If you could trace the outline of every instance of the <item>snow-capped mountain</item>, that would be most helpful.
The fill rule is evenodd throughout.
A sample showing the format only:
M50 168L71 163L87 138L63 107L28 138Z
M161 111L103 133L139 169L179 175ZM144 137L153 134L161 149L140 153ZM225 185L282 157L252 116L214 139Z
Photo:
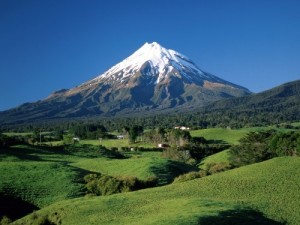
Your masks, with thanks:
M159 83L166 79L169 71L175 69L179 71L181 70L181 75L187 79L192 81L200 78L204 79L209 77L198 68L190 59L183 55L173 50L168 50L164 48L154 41L153 43L146 43L139 49L130 56L124 60L113 67L103 74L95 78L93 81L97 81L106 79L111 80L124 82L134 74L139 71L144 63L149 63L149 70L145 71L144 75L149 76L151 82ZM198 74L200 76L190 76L194 74Z
M226 98L243 96L250 94L250 90L234 84L201 70L194 62L184 55L173 50L165 48L155 42L151 43L146 43L130 56L95 78L69 90L61 90L52 94L46 99L33 103L28 103L7 112L17 117L19 111L23 115L27 115L31 118L56 117L69 117L95 115L112 115L120 113L130 113L134 111L158 111L180 107L186 109L193 107L203 106L214 101Z

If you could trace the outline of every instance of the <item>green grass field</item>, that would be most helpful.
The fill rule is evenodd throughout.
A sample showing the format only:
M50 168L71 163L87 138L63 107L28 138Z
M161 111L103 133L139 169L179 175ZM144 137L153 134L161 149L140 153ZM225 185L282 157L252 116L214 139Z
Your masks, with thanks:
M109 148L129 146L127 140L102 140L102 142L90 140L82 140L79 145L72 146L64 150L59 142L56 147L52 142L53 147L20 145L0 150L0 217L5 214L5 204L19 200L31 204L30 210L42 208L12 224L47 224L38 221L42 218L48 218L55 224L155 224L190 224L215 225L239 224L252 225L256 224L271 225L277 224L296 225L300 224L300 191L299 187L300 179L300 157L283 157L194 180L182 183L170 184L177 175L198 169L185 164L162 158L160 152L126 152L126 158L121 159L111 151L99 150L98 145L103 145ZM113 176L135 176L143 180L155 175L158 179L160 187L126 193L98 197L86 196L82 177L90 173L101 173ZM202 136L209 140L217 140L237 145L239 139L249 132L267 128L252 128L233 130L216 128L191 131L192 136ZM228 149L203 159L198 166L203 169L210 163L227 162L230 150ZM143 147L152 146L140 143L136 144Z
M248 129L243 129L235 130L219 128L209 128L211 129L207 129L197 130L191 131L191 135L197 137L201 136L208 140L217 140L224 141L230 144L237 144L240 139L247 134L250 130Z
M284 157L286 158L277 158L261 163L251 165L203 178L176 184L134 192L102 197L87 197L64 201L56 203L39 211L35 217L46 215L53 221L59 221L63 224L174 224L224 224L265 224L269 225L279 224L298 225L300 221L300 190L298 185L300 181L300 158ZM13 224L31 224L34 217L30 215Z
M205 170L207 169L207 165L209 164L216 163L229 162L229 149L225 150L220 152L207 157L201 161L198 165L199 168Z

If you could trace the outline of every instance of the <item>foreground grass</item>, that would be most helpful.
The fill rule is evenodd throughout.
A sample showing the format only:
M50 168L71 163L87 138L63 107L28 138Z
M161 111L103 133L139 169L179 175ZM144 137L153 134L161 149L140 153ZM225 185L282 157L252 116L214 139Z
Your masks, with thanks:
M47 216L53 221L58 221L62 224L173 224L251 224L262 224L273 225L285 222L289 225L298 225L300 221L300 191L299 187L300 177L300 158L283 157L273 159L265 162L251 165L203 178L181 183L150 189L135 192L102 197L87 197L64 201L52 205L37 212L37 216ZM30 215L13 224L32 224L35 218Z

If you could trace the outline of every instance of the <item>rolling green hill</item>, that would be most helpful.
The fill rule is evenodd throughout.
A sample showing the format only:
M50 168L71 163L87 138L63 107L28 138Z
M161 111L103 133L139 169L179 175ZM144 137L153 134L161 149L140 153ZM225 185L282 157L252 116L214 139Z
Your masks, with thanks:
M203 110L208 114L213 114L213 116L218 118L222 121L222 118L229 118L232 120L234 119L239 122L244 121L245 124L250 123L255 124L255 122L266 123L276 123L286 121L294 121L300 119L300 114L298 113L300 109L300 80L286 83L263 92L247 96L241 97L218 101L208 106Z
M265 224L269 225L279 224L298 225L300 221L299 207L300 195L299 183L300 179L300 158L294 157L282 157L221 173L203 178L176 184L134 192L102 197L87 197L58 202L35 213L17 221L12 224L31 224L39 218L46 217L57 224L140 224L223 224Z

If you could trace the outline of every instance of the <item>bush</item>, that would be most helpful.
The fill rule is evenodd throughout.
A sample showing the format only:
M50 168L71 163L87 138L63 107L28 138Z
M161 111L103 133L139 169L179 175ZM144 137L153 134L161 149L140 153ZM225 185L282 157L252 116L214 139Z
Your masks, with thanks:
M167 148L169 149L165 149L162 154L162 157L171 159L177 161L186 163L187 162L191 160L192 158L189 150L182 150L174 148Z
M89 174L84 177L84 181L86 182L86 187L88 191L89 194L92 194L100 196L103 195L109 195L117 193L127 192L156 186L159 180L155 177L149 177L146 181L140 180L138 178L130 176L113 177L111 176L99 174Z
M272 136L271 141L270 139L269 145L270 149L274 152L274 155L279 156L299 156L300 152L300 131L296 132L292 131L293 132L283 133L278 133Z
M247 136L240 140L240 144L235 146L231 148L230 155L231 153L230 159L231 163L236 167L242 166L267 160L275 157L282 156L298 156L300 153L300 131L296 132L294 131L282 133L280 132L276 132L273 130L268 131L258 132L250 132Z
M118 148L116 147L111 147L111 151L116 152L118 151Z
M240 144L232 147L230 153L230 161L233 166L237 167L254 163L260 162L274 157L274 154L270 150L268 146L268 142L274 133L275 131L271 130L270 131L256 132L252 132L250 133L240 140Z

